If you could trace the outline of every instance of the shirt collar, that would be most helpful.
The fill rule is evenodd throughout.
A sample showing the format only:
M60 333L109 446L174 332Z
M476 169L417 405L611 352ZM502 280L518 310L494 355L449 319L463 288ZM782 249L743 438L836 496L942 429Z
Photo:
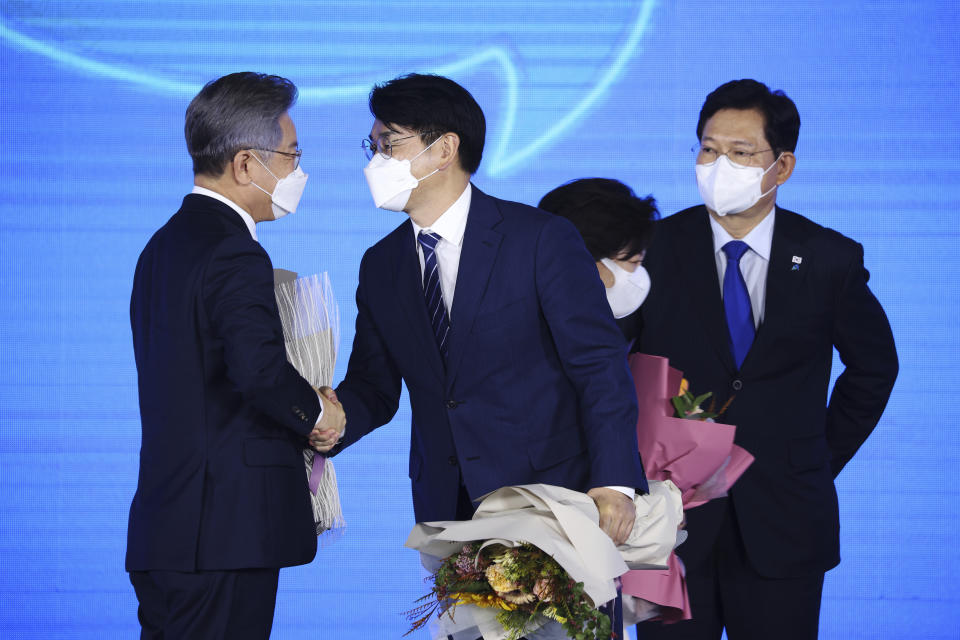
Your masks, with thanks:
M462 243L471 202L472 190L470 183L455 202L430 226L429 230L438 235L446 241L458 246ZM423 228L412 221L415 240Z
M742 240L753 251L766 261L770 259L776 207L774 207L767 216L750 231ZM723 245L735 239L708 213L713 236L714 254L720 253Z
M217 200L227 205L239 214L247 227L254 241L259 241L256 233L255 222L248 212L244 210L238 205L221 194L206 188L195 185L191 193L207 196Z

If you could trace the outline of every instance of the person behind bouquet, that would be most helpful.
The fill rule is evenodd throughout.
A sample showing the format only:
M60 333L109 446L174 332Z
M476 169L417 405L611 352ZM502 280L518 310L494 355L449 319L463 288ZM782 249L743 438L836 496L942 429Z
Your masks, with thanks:
M126 565L138 599L142 638L268 638L272 624L280 567L309 563L315 557L317 541L301 450L310 439L345 428L342 408L317 391L287 362L270 258L257 241L255 223L273 220L295 210L307 178L300 168L296 128L288 112L298 92L288 79L255 73L234 73L208 83L191 102L186 113L185 137L194 168L194 187L178 211L147 243L136 266L130 309L139 391L142 431L138 485L130 508Z
M598 505L601 527L618 543L627 537L635 520L634 491L647 491L635 433L637 405L619 331L604 303L603 286L575 228L567 221L531 207L486 195L469 182L480 165L485 135L484 114L468 90L443 76L410 74L373 87L368 101L374 122L364 143L369 161L364 171L376 206L406 214L401 225L364 253L358 278L356 332L345 378L336 391L351 425L334 454L391 420L398 408L402 380L409 390L412 412L409 472L417 521L471 519L477 498L503 486L546 483L588 493Z
M869 288L861 244L777 205L779 191L793 173L801 117L792 99L753 79L727 82L706 97L696 126L695 175L704 203L661 220L644 262L655 285L641 310L640 351L665 357L700 389L713 391L719 406L734 397L721 420L737 425L736 442L756 458L726 497L687 511L688 541L677 550L685 564L693 619L672 625L645 623L638 627L639 639L719 639L725 627L729 639L816 639L824 572L839 564L839 514L834 480L878 423L899 370L894 341L886 315ZM834 347L845 365L827 402Z
M538 207L570 220L577 229L594 260L601 279L606 289L607 302L626 339L631 342L636 338L638 310L649 292L651 285L649 275L642 264L646 249L650 242L659 213L653 196L638 197L630 187L617 180L605 178L587 178L571 181L550 191L539 202Z

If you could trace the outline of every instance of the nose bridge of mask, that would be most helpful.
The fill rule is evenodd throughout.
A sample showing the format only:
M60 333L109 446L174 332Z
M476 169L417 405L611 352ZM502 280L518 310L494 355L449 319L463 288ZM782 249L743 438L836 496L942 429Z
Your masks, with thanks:
M600 262L609 268L614 276L614 284L606 289L607 300L615 318L622 318L632 313L641 306L649 290L649 276L643 266L639 264L634 272L630 272L623 268L611 259L603 258Z
M602 258L601 263L608 267L613 274L616 282L627 281L633 284L637 284L635 276L640 267L640 266L633 272L628 271L615 261L609 258Z

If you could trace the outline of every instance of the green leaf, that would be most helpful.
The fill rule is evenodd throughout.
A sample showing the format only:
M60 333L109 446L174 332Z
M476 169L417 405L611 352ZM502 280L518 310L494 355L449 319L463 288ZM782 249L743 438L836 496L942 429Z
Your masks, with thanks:
M697 396L693 403L695 407L701 406L703 402L707 399L712 396L712 392L708 392L698 397Z

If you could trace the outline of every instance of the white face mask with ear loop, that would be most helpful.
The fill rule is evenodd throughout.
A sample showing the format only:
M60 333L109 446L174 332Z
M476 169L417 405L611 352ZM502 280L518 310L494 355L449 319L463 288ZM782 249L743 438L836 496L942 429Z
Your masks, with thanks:
M418 179L411 172L411 162L424 153L440 140L442 135L410 159L398 160L393 157L385 158L378 153L374 154L367 166L363 169L375 206L382 209L399 212L403 210L409 200L413 190L422 181L438 172L439 168Z
M603 258L600 262L606 266L612 273L614 277L614 284L606 290L607 299L614 317L618 319L628 316L639 308L647 296L651 287L651 281L648 273L642 265L638 265L635 271L629 272L611 259Z
M777 164L782 154L765 170L760 167L750 167L732 162L725 154L710 163L696 165L696 175L699 190L705 205L719 216L743 212L753 206L762 198L776 189L780 185L774 185L769 191L761 192L762 178Z
M275 220L295 211L302 196L309 175L303 172L299 165L295 170L282 179L278 179L260 158L251 152L253 156L267 171L273 177L278 181L272 193L268 192L251 180L251 182L255 187L271 197L273 215Z

